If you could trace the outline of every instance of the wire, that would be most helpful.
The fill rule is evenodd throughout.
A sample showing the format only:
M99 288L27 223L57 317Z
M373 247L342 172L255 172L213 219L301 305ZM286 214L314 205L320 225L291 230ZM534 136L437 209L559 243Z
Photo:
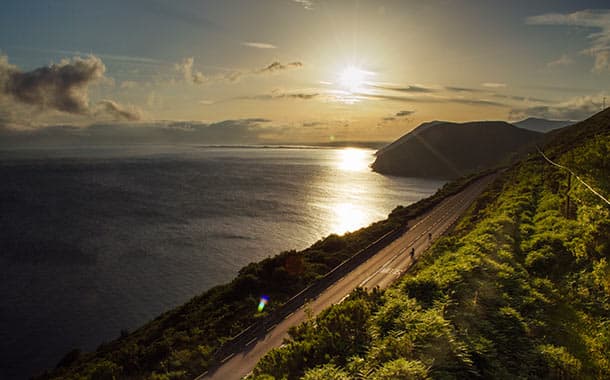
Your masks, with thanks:
M557 163L549 159L542 151L537 145L536 147L538 151L544 158L547 161L553 165L568 171L569 172L578 180L583 184L592 192L609 205L610 205L610 201L603 196L594 189L588 184L585 182L569 168L560 164Z

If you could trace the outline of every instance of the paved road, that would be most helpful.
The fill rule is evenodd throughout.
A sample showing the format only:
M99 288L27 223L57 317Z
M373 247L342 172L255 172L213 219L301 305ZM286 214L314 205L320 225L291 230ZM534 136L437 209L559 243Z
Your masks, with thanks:
M496 176L490 175L476 181L461 192L444 200L429 212L414 220L410 221L408 231L354 270L333 284L306 306L315 316L326 308L343 300L358 286L370 289L376 287L385 288L404 273L432 242L446 231L463 213L492 180ZM288 329L305 321L307 317L303 307L288 316L281 322L270 329L264 339L254 340L240 353L225 359L222 365L213 372L199 376L196 380L210 379L219 380L225 380L240 379L250 373L262 356L275 347L279 347L288 336Z

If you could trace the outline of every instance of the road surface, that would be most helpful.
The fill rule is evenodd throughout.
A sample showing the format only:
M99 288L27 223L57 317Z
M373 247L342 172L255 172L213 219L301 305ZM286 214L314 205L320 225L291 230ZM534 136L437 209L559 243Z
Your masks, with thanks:
M316 315L326 308L343 300L358 286L370 289L376 287L385 288L404 273L435 239L444 233L465 211L495 177L495 175L489 175L474 182L459 193L445 199L430 211L420 217L409 222L409 230L369 259L325 290L315 299L306 304L310 314ZM279 347L288 336L288 329L305 321L307 317L303 306L269 330L264 338L249 342L242 352L224 359L221 366L212 372L201 375L195 380L238 380L248 375L264 355L273 348Z

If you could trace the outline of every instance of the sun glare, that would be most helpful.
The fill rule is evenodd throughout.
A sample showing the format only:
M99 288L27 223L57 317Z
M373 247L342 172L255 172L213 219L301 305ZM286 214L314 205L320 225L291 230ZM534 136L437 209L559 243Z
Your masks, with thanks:
M357 67L353 66L347 66L339 75L339 84L345 89L351 92L355 92L360 91L365 83L367 72Z

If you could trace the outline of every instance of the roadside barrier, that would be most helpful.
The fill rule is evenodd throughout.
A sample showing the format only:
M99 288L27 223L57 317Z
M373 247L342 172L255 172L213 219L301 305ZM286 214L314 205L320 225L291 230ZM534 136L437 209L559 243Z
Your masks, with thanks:
M308 301L317 297L330 286L356 268L407 231L408 227L406 226L398 228L387 233L365 248L359 251L352 256L341 263L284 303L283 305L274 310L267 316L251 325L224 343L213 355L213 362L219 364L223 363L224 359L241 351L247 346L256 342L260 338L264 337L268 331L302 306Z

